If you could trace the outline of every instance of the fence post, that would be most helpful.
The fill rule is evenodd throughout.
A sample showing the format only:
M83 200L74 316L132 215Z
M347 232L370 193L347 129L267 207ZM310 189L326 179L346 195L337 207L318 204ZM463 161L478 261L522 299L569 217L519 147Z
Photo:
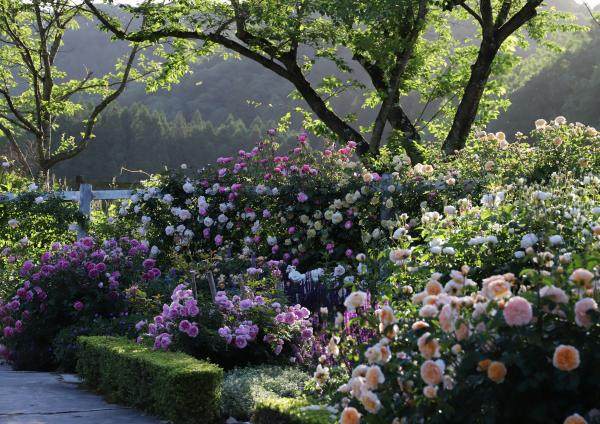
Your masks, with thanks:
M80 184L79 191L79 212L85 216L88 222L90 217L91 212L92 190L92 184ZM87 234L85 226L78 225L77 234L78 239L84 238Z
M214 301L216 297L216 287L213 274L212 271L208 271L206 275L209 286L210 291L212 300Z

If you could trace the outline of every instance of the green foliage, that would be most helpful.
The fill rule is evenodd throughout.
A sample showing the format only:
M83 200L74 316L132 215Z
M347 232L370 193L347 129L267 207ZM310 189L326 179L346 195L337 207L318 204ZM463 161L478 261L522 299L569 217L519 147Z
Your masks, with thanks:
M239 420L250 418L257 404L270 398L280 397L297 398L302 394L304 387L310 377L307 373L296 367L260 366L255 367L237 368L227 372L224 379L222 396L223 404L222 408L225 416L232 416Z
M38 177L40 172L48 183L47 171L57 163L72 158L82 151L93 137L93 127L100 113L122 93L127 83L133 80L143 80L145 76L157 70L156 63L144 57L141 52L145 47L139 44L133 47L129 54L115 61L114 70L103 74L86 69L75 78L60 67L60 58L67 49L63 49L63 40L66 33L77 31L80 23L91 16L78 4L68 4L59 0L24 1L20 0L1 0L0 5L0 39L1 43L0 52L0 131L6 140L20 167L32 177ZM79 121L79 132L67 135L57 126L62 118L72 118L84 110L83 98L94 99L94 108Z
M120 338L106 337L79 337L80 349L77 370L87 385L100 391L111 401L121 403L145 410L177 424L210 423L219 423L223 371L215 365L197 360L182 353L156 351Z
M312 407L309 401L302 399L280 398L274 397L260 400L257 404L253 418L253 423L258 424L332 424L337 422L335 416L323 406Z
M12 247L22 244L29 246L31 253L40 251L54 242L69 242L75 239L75 232L70 230L70 226L77 223L84 224L84 217L79 213L76 202L65 202L57 196L37 191L18 194L18 199L0 203L0 249L7 247ZM14 228L7 222L16 219L17 223ZM36 198L43 196L43 202L36 202Z

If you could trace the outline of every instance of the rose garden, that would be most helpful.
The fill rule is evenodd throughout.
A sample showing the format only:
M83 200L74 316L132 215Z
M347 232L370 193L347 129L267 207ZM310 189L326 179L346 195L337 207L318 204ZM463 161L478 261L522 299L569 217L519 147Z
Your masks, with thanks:
M223 423L227 420L292 424L425 423L600 423L600 133L594 127L560 117L536 120L530 133L507 134L472 128L466 142L450 154L435 143L418 145L418 155L391 140L365 160L363 140L324 135L313 120L292 137L282 129L267 129L254 145L217 159L214 165L196 166L192 157L183 165L150 175L134 187L127 198L95 208L88 218L46 181L23 171L19 157L6 156L0 174L0 189L16 196L0 203L0 356L14 370L77 372L86 387L111 402L127 405L174 423ZM101 22L118 37L128 39L111 21Z

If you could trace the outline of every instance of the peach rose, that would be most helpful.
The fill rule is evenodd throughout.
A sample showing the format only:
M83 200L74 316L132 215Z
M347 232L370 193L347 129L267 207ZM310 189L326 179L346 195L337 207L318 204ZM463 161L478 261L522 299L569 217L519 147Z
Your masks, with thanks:
M593 273L583 268L579 268L574 270L569 279L575 284L581 286L588 287L590 283L594 276Z
M511 290L511 282L506 279L504 275L496 275L491 277L487 278L482 281L482 292L488 299L492 300L496 300L509 297L512 295Z
M375 365L368 368L365 375L366 384L369 389L376 389L379 384L383 384L385 381L385 377L379 366Z
M554 350L553 361L553 366L562 371L572 371L578 368L580 364L580 356L579 352L575 347L568 345L560 345Z
M440 325L440 327L443 331L447 333L451 332L454 328L454 312L450 304L445 304L442 308L438 317Z
M344 306L346 307L348 311L352 312L357 309L355 308L364 307L367 302L367 293L360 291L356 291L347 296L344 302Z
M587 424L587 422L583 417L576 413L571 415L564 420L563 424Z
M440 346L438 341L432 337L428 331L420 337L417 342L419 350L421 354L425 359L429 359L436 358L440 356Z
M477 370L481 372L486 371L489 367L492 361L489 359L485 359L480 361L479 361L477 366Z
M458 341L461 341L466 339L470 336L470 332L469 328L467 324L463 322L458 327L455 331L455 336Z
M361 415L356 408L350 407L346 407L343 411L341 415L340 422L340 424L359 424L361 420Z
M386 305L377 310L377 314L379 318L381 323L385 327L386 327L397 322L396 317L395 319L394 311L391 307Z
M437 361L427 360L421 365L420 369L420 373L422 380L428 385L434 386L440 384L442 380L444 371L444 366L443 361Z
M417 322L413 323L412 327L411 327L413 331L416 331L429 328L429 324L424 321L415 321Z
M438 387L436 386L426 386L423 390L423 392L424 396L430 399L435 399L433 398L437 397Z
M584 298L575 303L575 320L577 325L583 327L588 328L592 325L591 318L588 314L588 311L594 311L598 310L598 306L594 299L590 298Z
M443 290L443 286L438 281L434 280L430 280L427 284L425 288L425 292L426 291L428 295L439 295Z
M496 361L492 361L489 365L487 369L487 374L488 378L498 384L504 382L507 372L506 366L502 362Z
M531 304L524 298L517 296L510 299L506 304L503 311L503 315L507 324L510 326L521 326L529 324L533 318L533 314Z
M359 400L364 407L369 413L376 414L380 410L382 406L380 401L376 394L370 391L366 390L360 396Z

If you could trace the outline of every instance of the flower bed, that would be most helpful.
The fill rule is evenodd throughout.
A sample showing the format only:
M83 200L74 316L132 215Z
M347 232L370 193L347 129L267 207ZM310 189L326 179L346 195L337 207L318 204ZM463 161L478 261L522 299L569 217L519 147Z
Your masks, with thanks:
M135 328L143 351L183 351L202 358L209 357L228 369L240 365L278 362L314 370L313 377L293 399L258 395L236 409L257 422L328 422L380 424L419 422L483 422L480 416L495 422L593 422L598 417L600 341L600 137L595 129L558 118L550 123L539 121L529 137L520 134L510 143L503 134L481 133L451 161L424 151L431 164L413 164L385 149L375 165L382 175L352 160L353 142L319 152L308 147L305 134L287 155L279 151L272 135L249 152L243 151L193 175L183 171L155 177L121 206L116 224L146 240L116 251L115 270L131 270L126 282L111 289L113 273L95 267L112 264L79 244L60 250L82 256L65 275L56 272L62 253L26 265L25 258L14 260L21 279L17 293L1 306L3 341L14 351L23 329L43 331L44 284L62 301L54 310L73 327L97 314L108 319L140 310L145 314ZM159 268L177 267L179 278L172 284L161 284ZM198 276L210 271L216 275L213 291ZM155 299L139 295L154 286ZM313 406L308 399L317 399L329 409ZM262 388L265 381L247 377Z
M221 387L223 371L215 365L200 361L181 353L155 351L122 339L107 337L81 337L79 341L81 348L78 361L77 370L87 385L100 391L111 401L136 407L178 424L193 423L218 423L220 418Z
M72 244L55 243L37 260L24 256L12 262L13 274L18 276L20 283L13 295L7 300L0 300L0 353L18 368L33 369L44 369L56 366L52 345L59 331L72 326L97 326L100 322L128 320L129 315L144 312L153 307L147 296L153 292L163 290L164 282L156 282L161 273L156 267L147 245L136 240L125 237L100 243L89 237Z

